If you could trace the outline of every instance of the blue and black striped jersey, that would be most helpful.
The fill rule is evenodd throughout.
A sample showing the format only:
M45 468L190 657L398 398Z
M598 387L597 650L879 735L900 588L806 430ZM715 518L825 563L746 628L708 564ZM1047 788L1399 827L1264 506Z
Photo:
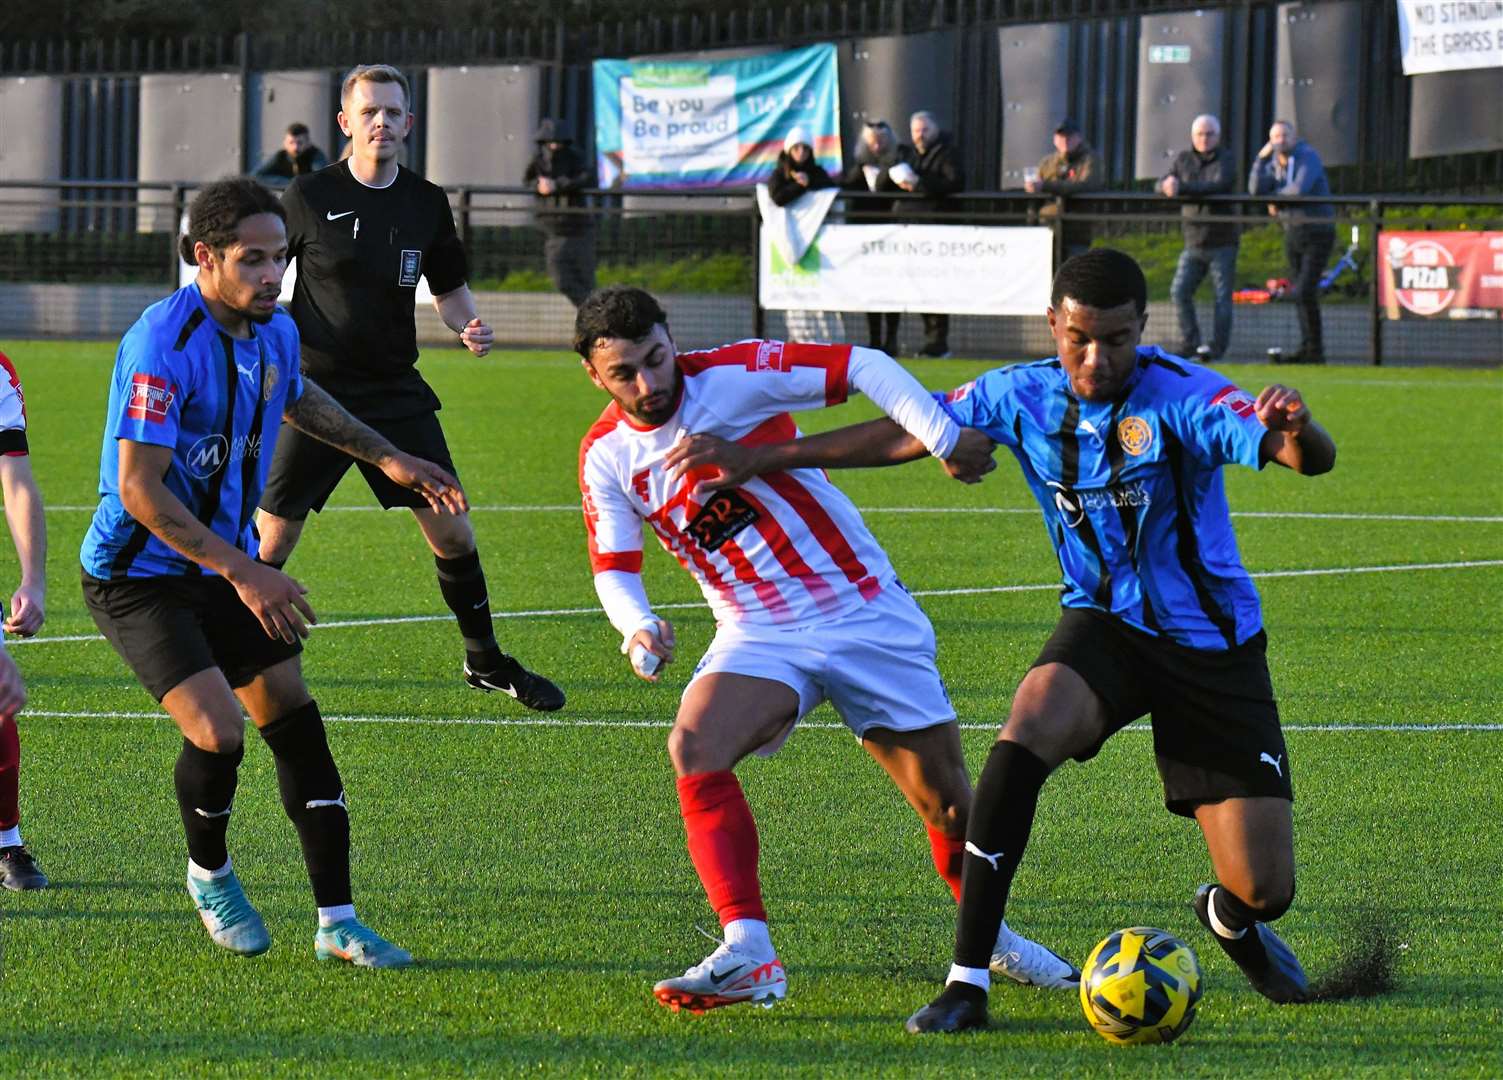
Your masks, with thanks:
M256 552L253 516L266 479L285 406L302 395L298 330L281 307L268 324L253 325L250 339L231 338L210 315L196 284L190 284L148 308L122 339L115 363L100 460L99 503L81 550L83 570L100 579L176 576L208 572L167 546L126 511L119 496L119 439L175 448L164 484L205 526L248 553Z
M1062 606L1105 611L1139 629L1201 650L1224 650L1247 640L1262 628L1259 596L1240 560L1224 490L1221 467L1229 462L1261 469L1260 447L1266 430L1253 409L1254 398L1211 369L1167 355L1157 348L1139 347L1137 366L1115 402L1088 402L1074 395L1059 358L994 370L947 394L937 395L958 424L978 428L1013 451L1041 509L1062 570Z

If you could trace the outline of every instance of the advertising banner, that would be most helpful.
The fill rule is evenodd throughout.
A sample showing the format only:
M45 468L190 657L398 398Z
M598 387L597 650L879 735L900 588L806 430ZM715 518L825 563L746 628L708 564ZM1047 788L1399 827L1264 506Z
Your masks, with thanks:
M789 265L766 229L761 233L759 300L764 309L1042 316L1049 304L1053 244L1049 228L887 224L873 225L825 224L797 264Z
M795 126L806 130L818 164L837 176L841 167L836 49L831 43L757 57L717 61L594 61L593 80L598 175L600 186L633 190L668 190L749 186L770 176L787 135Z
M1503 0L1479 0L1475 3L1456 0L1397 0L1403 74L1410 75L1479 68L1503 67Z
M1503 311L1503 232L1380 232L1378 238L1380 303L1388 319L1498 319Z

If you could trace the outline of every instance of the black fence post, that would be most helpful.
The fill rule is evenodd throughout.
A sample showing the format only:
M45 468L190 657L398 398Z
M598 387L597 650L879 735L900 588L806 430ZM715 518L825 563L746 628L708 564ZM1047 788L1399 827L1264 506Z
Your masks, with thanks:
M179 229L184 210L184 188L178 184L173 184L170 190L171 219L168 231L169 245L167 283L172 290L176 289L181 258L178 248ZM140 194L138 188L137 205L141 205Z
M1054 202L1056 213L1050 223L1053 233L1053 267L1056 272L1064 259L1064 220L1066 212L1066 200L1064 196L1056 196Z
M459 233L462 245L466 252L470 252L472 245L472 233L471 216L473 193L467 185L459 189L459 208L460 218Z
M1374 199L1369 206L1372 225L1372 236L1373 254L1372 258L1373 276L1370 305L1371 311L1370 345L1373 366L1381 366L1383 361L1383 318L1385 313L1381 301L1381 282L1387 266L1379 241L1383 208L1380 200Z
M752 278L753 329L753 336L760 339L764 337L766 323L765 312L760 303L761 262L760 255L761 220L760 209L754 201L751 208L752 260L753 273Z

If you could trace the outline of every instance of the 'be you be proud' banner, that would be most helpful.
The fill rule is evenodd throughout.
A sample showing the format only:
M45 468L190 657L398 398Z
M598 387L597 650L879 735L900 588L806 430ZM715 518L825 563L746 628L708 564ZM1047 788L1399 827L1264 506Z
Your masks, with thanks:
M835 46L822 44L787 52L724 61L640 61L600 60L592 64L598 174L602 186L629 189L674 189L748 186L769 177L786 136L796 126L806 131L818 162L833 173L840 169L838 81Z

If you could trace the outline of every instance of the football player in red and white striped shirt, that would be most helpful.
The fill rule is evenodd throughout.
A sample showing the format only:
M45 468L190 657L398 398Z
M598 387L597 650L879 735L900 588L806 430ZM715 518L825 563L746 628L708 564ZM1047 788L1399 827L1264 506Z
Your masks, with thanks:
M578 311L574 344L592 381L613 398L580 445L580 482L596 591L639 677L657 682L659 665L674 660L674 630L651 609L641 578L644 525L697 581L718 621L716 634L684 692L669 742L691 859L724 930L724 943L682 976L657 983L654 995L667 1007L700 1010L747 1001L770 1003L786 995L785 973L771 942L757 874L758 831L733 768L747 753L776 751L800 718L827 699L925 821L937 870L957 896L971 791L954 712L936 667L934 631L850 501L817 469L768 474L734 488L715 490L713 476L677 474L672 453L690 435L707 434L748 443L789 440L799 434L789 411L839 404L854 390L865 394L957 474L977 477L991 468L991 440L956 426L914 378L882 352L851 347L750 340L707 351L677 353L661 305L640 289L616 287L595 292ZM1063 988L1079 984L1074 966L1003 926L993 964L1019 981Z
M12 595L3 627L5 632L28 638L39 630L44 619L46 534L43 507L31 467L26 434L25 401L19 377L10 360L0 353L0 490L3 494L5 513L21 569L21 582ZM19 783L20 743L15 715L25 703L25 688L19 673L0 640L0 885L13 890L44 889L49 882L24 844L19 830Z

